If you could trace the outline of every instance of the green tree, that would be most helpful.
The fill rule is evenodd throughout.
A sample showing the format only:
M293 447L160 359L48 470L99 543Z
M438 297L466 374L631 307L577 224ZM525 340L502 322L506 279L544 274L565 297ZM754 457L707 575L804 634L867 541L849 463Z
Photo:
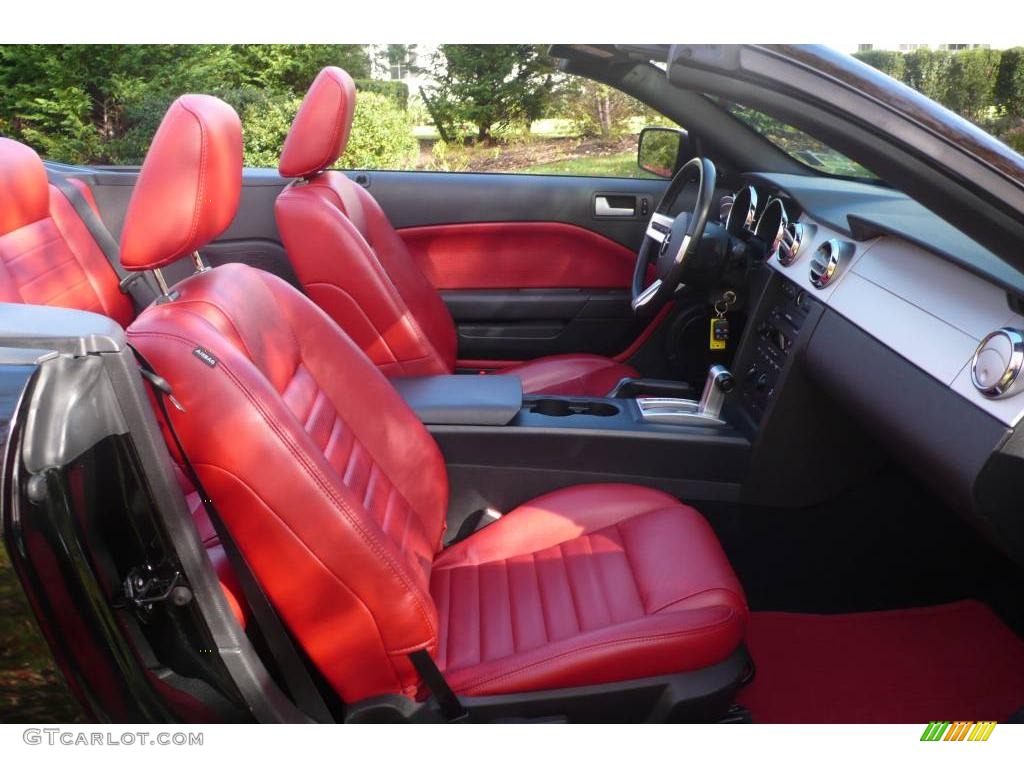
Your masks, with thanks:
M342 67L354 78L370 78L370 58L365 45L309 44L305 45L285 44L244 44L229 46L233 65L229 80L235 85L250 85L297 94L304 93L312 81L323 67L331 65Z
M570 77L553 92L556 102L551 111L572 120L577 131L582 135L609 138L624 133L628 128L628 119L640 115L654 119L654 112L637 100L610 86L584 78Z
M1016 47L1002 51L999 66L993 91L993 99L996 105L1008 116L1012 118L1024 117L1024 48Z
M951 57L945 91L940 101L946 107L975 122L985 121L989 109L993 103L993 90L999 65L1000 55L998 51L978 48L958 52Z
M443 135L457 135L457 125L467 123L475 127L477 141L490 142L495 128L517 122L529 122L542 116L548 103L555 84L555 68L542 45L440 45L432 65L432 72L438 84L426 94L429 108Z
M898 80L902 80L904 76L904 67L905 61L903 55L898 52L882 50L859 51L854 56L872 67Z
M921 48L904 55L904 71L903 80L906 84L928 97L941 103L945 97L948 72L952 56L948 51L933 51Z

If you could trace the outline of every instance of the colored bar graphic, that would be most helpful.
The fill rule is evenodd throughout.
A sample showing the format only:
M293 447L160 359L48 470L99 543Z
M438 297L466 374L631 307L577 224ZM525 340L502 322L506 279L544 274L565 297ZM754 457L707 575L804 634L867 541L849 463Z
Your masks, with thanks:
M922 741L987 741L997 724L997 721L932 721L926 727L920 739Z
M940 741L950 724L948 721L932 721L927 726L920 740L923 741Z

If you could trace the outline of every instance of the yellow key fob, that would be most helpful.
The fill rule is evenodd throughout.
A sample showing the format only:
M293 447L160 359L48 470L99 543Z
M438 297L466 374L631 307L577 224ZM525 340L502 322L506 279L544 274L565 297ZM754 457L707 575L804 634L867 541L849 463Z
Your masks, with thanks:
M724 317L712 317L710 323L710 329L709 348L713 351L720 351L726 349L729 335L729 325L728 320Z

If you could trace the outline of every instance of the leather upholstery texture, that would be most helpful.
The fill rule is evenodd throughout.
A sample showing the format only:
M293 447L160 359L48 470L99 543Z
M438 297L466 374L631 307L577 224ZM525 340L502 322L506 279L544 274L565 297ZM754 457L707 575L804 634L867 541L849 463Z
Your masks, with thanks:
M566 223L550 221L511 221L437 225L399 229L398 233L414 262L437 290L470 290L535 288L629 288L636 259L635 252L593 231Z
M339 172L328 171L310 180L290 185L279 195L274 208L282 240L305 292L339 324L387 376L400 376L448 374L454 371L456 351L455 327L445 304L414 263L373 196Z
M532 287L554 280L559 287L627 286L632 272L632 255L626 249L584 229L549 222L469 225L430 231L423 229L397 233L376 201L367 191L340 172L325 170L338 159L348 138L355 104L355 86L345 71L329 66L319 74L305 97L286 140L279 165L281 175L297 179L277 197L275 215L282 241L305 293L341 326L387 376L449 375L455 368L457 341L454 323L436 288L444 284L437 274L456 258L467 270L455 279L456 287ZM512 369L523 378L524 392L603 396L623 377L637 375L635 370L606 358L603 365L592 355L558 355L544 358ZM531 270L519 260L525 252L531 265L548 258L553 261L542 270ZM410 252L407 242L415 244L417 257ZM534 271L549 277L526 277ZM481 242L497 250L480 250ZM439 247L442 237L452 248Z
M434 563L431 586L438 608L441 631L439 658L452 689L470 695L483 695L595 684L693 670L722 661L741 641L748 613L743 592L708 523L695 510L658 491L629 485L581 485L542 496L516 509L485 529L445 550Z
M325 67L315 78L301 104L283 147L278 169L283 177L308 178L314 176L335 163L344 152L351 128L355 106L356 92L354 82L347 72L337 67Z
M708 524L697 512L660 492L628 485L593 485L564 489L527 503L459 544L442 551L448 484L444 460L435 441L379 369L320 307L278 277L239 263L200 272L179 283L175 300L149 306L128 329L128 339L170 384L181 407L167 410L190 461L254 573L286 625L328 683L349 703L388 692L421 697L426 693L408 655L423 648L434 655L455 691L485 694L585 685L698 669L726 658L741 642L747 612L741 588ZM187 218L171 217L181 231L163 228L152 234L166 244L192 238L198 246L220 234L210 221L196 233ZM181 142L155 141L144 165L166 169ZM177 173L186 176L205 160L186 153ZM180 123L174 107L165 123L194 136L194 122ZM234 211L221 210L218 220L225 227ZM151 212L144 204L128 213L145 217ZM161 245L139 252L161 254L169 249ZM211 188L225 188L227 181L210 178ZM226 162L215 173L235 172Z
M157 131L130 200L120 241L122 265L128 270L144 270L160 268L191 253L212 240L228 226L236 213L241 190L242 144L240 121L232 106L212 96L189 94L180 97L172 104Z
M91 311L106 315L126 326L135 314L131 302L120 290L118 279L103 253L63 193L48 183L44 164L31 148L9 139L0 138L0 301L58 306ZM91 192L86 185L75 181L91 205L96 208Z

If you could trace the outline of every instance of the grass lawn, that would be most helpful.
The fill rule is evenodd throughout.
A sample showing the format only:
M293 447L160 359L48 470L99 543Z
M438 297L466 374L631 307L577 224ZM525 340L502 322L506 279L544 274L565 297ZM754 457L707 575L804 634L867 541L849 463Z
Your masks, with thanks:
M518 171L523 173L634 178L658 178L642 170L637 166L635 150L621 153L609 155L588 156L571 158L528 166Z

